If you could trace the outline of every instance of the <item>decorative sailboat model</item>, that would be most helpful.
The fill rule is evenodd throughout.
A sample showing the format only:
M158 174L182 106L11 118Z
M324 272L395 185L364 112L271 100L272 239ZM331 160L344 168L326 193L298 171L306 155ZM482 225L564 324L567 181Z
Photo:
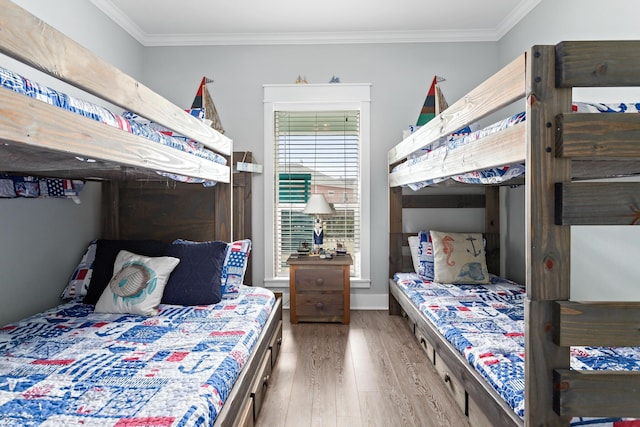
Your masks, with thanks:
M446 80L445 78L435 75L419 114L416 124L417 127L424 125L447 108L448 108L447 102L442 93L438 83Z
M211 127L224 134L224 130L214 103L208 91L207 86L208 83L213 83L213 79L203 77L191 106L191 109L203 109L205 120L209 121Z

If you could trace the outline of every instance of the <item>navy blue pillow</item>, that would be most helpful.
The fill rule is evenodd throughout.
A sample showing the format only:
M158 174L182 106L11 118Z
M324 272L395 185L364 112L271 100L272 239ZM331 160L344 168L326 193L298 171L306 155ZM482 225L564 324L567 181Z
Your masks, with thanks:
M119 240L99 239L96 243L96 252L91 280L85 296L83 300L84 304L96 304L112 277L116 257L121 250L125 250L137 254L149 257L156 257L161 256L164 251L166 244L161 241L155 240Z
M221 273L226 251L227 243L219 241L199 242L194 242L182 240L177 240L168 245L163 255L179 258L180 262L171 274L165 287L161 303L189 306L215 304L221 300Z

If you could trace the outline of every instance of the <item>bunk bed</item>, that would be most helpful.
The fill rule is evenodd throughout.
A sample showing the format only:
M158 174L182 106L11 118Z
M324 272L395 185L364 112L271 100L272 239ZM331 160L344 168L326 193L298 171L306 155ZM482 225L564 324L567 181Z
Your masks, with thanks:
M640 87L640 42L632 41L563 42L553 46L535 46L493 75L388 152L390 205L389 314L403 314L473 426L566 425L583 417L619 417L640 418L640 364L628 371L572 369L571 359L577 347L618 348L639 346L640 301L579 303L570 299L570 225L638 225L639 182L619 182L618 177L640 174L640 116L636 114L596 114L577 112L572 99L572 87ZM513 299L520 298L524 330L519 331L522 348L523 413L520 417L496 390L440 331L405 290L414 284L400 286L397 273L416 270L407 256L407 239L420 231L403 229L403 208L485 207L486 262L490 272L499 274L499 187L485 186L485 195L423 196L402 189L414 183L454 186L449 178L522 164L522 174L501 184L525 185L525 211L526 288L509 287ZM523 109L525 120L459 146L446 148L438 155L419 152L463 128L515 105ZM580 181L606 177L605 182Z
M230 139L178 107L8 0L0 0L0 49L2 53L101 99L99 107L2 70L37 96L0 86L0 171L7 174L98 181L102 187L102 235L90 244L77 269L63 295L69 299L57 307L0 328L0 419L14 425L66 424L105 425L179 425L252 426L257 418L282 342L282 296L260 287L252 287L250 271L251 203L251 180L248 173L231 173L232 164L251 157L251 153L233 153ZM108 273L106 288L113 273L124 261L155 262L162 257L163 262L151 284L167 279L162 300L144 309L144 316L125 311L119 314L96 310L103 298L98 287L98 302L89 298L94 279ZM175 302L185 297L184 289L200 291L193 283L220 285L218 302ZM143 124L103 109L105 104L152 122L163 136L146 130L132 134L131 130ZM166 291L179 272L180 280L170 299ZM70 112L55 103L83 106ZM85 112L100 111L95 117ZM209 260L214 250L215 262Z

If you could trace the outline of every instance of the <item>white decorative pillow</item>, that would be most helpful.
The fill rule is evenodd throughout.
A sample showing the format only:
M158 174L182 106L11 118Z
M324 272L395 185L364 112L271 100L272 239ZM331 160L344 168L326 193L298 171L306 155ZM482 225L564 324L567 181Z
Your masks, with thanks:
M434 253L434 281L441 283L474 284L489 284L489 275L486 263L486 258L482 233L450 233L430 230Z
M109 283L103 292L95 307L95 312L120 313L126 313L152 316L158 314L158 307L162 298L165 286L171 273L181 260L171 257L148 257L121 250L117 255L114 265L114 273Z

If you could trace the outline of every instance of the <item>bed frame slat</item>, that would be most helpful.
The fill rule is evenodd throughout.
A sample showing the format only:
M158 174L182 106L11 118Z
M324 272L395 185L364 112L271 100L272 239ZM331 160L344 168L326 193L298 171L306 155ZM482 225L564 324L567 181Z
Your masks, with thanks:
M403 208L485 208L485 195L481 194L463 194L461 195L434 195L427 197L416 195L404 195L402 200Z
M556 183L556 224L567 225L640 225L640 182L587 182L575 183Z
M558 322L559 327L554 329L554 341L557 345L566 346L637 346L640 341L640 302L601 302L585 303L566 301L556 302L554 315Z
M573 113L559 115L557 119L558 129L558 138L556 146L556 152L558 156L577 158L592 157L619 158L640 156L640 114L609 114Z
M566 416L621 417L640 417L640 372L634 371L582 371L561 369L554 371L554 409Z
M640 86L640 75L638 71L640 67L640 41L569 41L559 43L556 47L556 85L561 88L574 87L613 87Z

